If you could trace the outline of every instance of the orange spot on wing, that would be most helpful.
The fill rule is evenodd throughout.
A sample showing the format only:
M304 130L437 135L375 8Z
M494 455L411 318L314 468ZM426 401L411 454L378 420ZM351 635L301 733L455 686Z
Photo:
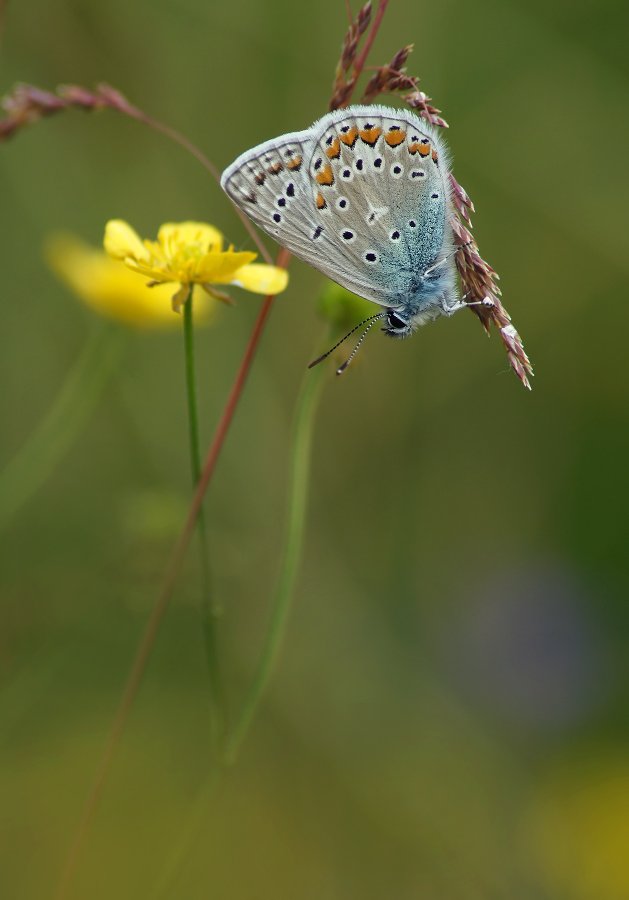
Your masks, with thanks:
M340 147L340 141L338 137L335 137L332 143L326 150L326 155L331 159L337 159L340 155L341 150Z
M382 133L382 129L377 127L373 127L369 129L361 129L360 134L361 140L365 143L373 147Z
M385 135L385 140L388 146L392 147L396 147L405 140L406 136L406 132L399 130L390 132Z
M431 145L417 142L412 142L408 148L408 152L412 155L419 153L421 157L426 157L430 152L430 146Z
M277 175L283 170L283 166L281 162L277 162L272 165L268 168L268 173L272 175Z
M352 127L345 133L340 133L340 141L347 146L353 148L354 144L355 144L358 137L358 128Z
M255 182L259 185L263 185L266 178L266 173L264 172L259 172L255 177Z
M326 208L327 204L322 194L318 193L315 201L317 209L321 210L322 209Z
M296 156L288 162L286 164L287 169L294 171L298 171L302 164L302 156Z
M318 184L323 185L330 185L334 184L334 177L331 165L330 164L326 164L321 171L317 173L315 177Z
M438 154L436 150L434 148L432 151L432 158L433 162L437 164L438 162Z

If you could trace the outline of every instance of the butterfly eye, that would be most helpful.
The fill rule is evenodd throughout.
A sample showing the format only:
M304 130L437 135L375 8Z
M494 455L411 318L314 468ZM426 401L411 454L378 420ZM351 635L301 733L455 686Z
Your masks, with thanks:
M408 321L400 316L394 311L390 310L387 314L387 320L389 327L395 330L406 330L408 327Z

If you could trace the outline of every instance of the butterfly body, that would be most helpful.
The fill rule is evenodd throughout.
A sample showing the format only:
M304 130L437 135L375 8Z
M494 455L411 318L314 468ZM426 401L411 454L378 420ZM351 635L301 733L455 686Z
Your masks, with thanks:
M409 111L377 106L353 106L327 114L307 130L284 135L245 152L223 172L221 184L231 199L273 238L342 286L386 308L382 315L386 325L383 330L392 337L404 337L429 320L459 309L454 265L448 151L437 131Z

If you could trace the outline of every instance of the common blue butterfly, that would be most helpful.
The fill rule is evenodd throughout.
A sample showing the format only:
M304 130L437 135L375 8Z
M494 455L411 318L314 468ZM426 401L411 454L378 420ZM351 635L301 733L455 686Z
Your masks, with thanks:
M307 130L279 136L243 153L222 174L221 185L233 202L279 243L347 289L387 309L369 319L368 329L377 320L384 320L384 332L392 337L406 337L423 323L471 305L460 301L457 290L453 235L449 222L451 216L449 151L437 130L410 112L378 106L352 106L326 114Z

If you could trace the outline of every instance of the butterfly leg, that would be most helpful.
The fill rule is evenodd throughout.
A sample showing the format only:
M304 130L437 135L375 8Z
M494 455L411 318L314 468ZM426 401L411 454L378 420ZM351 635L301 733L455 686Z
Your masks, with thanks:
M449 305L445 294L441 301L441 309L445 315L450 316L462 309L475 306L482 306L486 308L490 308L494 306L494 302L490 297L486 297L479 301L467 302L465 300L465 294L460 301L456 301Z
M460 301L455 300L449 304L448 300L448 296L444 295L441 299L441 303L440 304L443 315L450 316L469 305L464 302L464 299Z

